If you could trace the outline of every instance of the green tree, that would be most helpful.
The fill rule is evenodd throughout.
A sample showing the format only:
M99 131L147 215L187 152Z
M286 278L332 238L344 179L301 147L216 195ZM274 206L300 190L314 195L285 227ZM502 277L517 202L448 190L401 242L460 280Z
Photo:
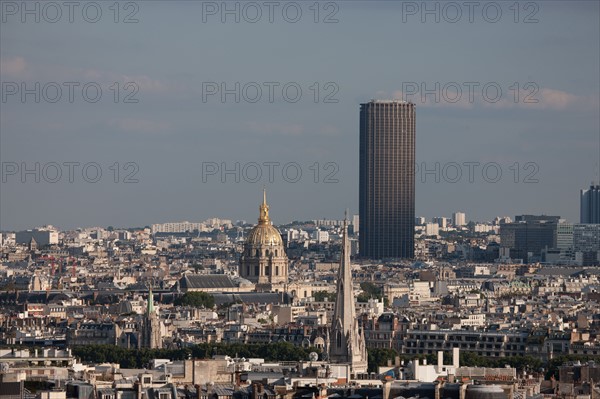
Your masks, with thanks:
M317 291L313 293L312 297L313 295L314 300L318 302L329 301L333 301L335 298L335 293L331 293L324 291Z
M381 288L374 284L369 282L362 282L360 285L361 289L367 294L372 296L373 297L379 297L382 295L381 290Z
M403 361L405 355L399 355L395 349L391 348L369 348L368 351L368 372L377 372L378 366L387 366L389 359L394 363L396 356L400 356Z
M214 297L210 294L203 292L186 292L183 296L176 299L174 304L180 306L190 306L200 308L205 308L212 309L215 304Z
M357 295L356 299L357 301L362 303L364 302L368 302L369 298L370 300L371 298L372 297L365 293L360 293L362 294Z
M379 300L383 299L383 295L382 288L370 282L361 282L360 286L363 292L357 296L357 302L367 302L371 298Z

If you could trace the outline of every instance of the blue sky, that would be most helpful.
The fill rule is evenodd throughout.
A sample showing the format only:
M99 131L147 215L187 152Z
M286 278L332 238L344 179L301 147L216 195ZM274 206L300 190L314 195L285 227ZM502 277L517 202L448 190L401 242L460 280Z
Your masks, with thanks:
M319 2L319 23L314 23L314 2L279 2L270 23L265 2L255 2L264 14L255 24L244 20L243 3L146 1L120 2L117 24L111 2L97 2L103 13L96 23L87 22L81 10L88 2L79 3L70 23L66 8L53 24L54 9L39 10L40 22L20 9L23 3L2 1L0 36L0 74L3 96L0 106L0 157L3 175L0 184L0 230L28 228L50 223L62 228L93 225L136 226L168 221L201 220L214 216L252 221L257 217L262 187L266 184L274 223L321 218L341 218L345 208L358 212L358 105L373 98L405 98L417 103L417 165L433 170L439 162L439 182L434 173L416 175L416 214L430 218L464 210L468 219L484 221L497 216L530 213L557 214L577 223L579 214L579 190L597 179L600 152L599 97L600 10L598 1L558 1L520 2L517 17L514 2L478 2L471 23L464 2L456 2L463 15L459 18L445 3L428 2L427 8L440 7L439 23L433 14L422 15L423 2L381 1ZM233 168L240 163L239 183L233 175L203 175L203 165ZM207 95L207 88L233 87L240 82L239 103L234 96ZM103 89L99 102L88 102L81 89L86 84ZM441 98L408 94L408 88L431 89ZM39 82L40 102L31 94L21 98L21 85L32 89ZM93 162L85 178L92 181L97 167L103 174L96 184L86 181L80 168ZM223 24L220 10L240 8L239 23L229 14ZM34 182L36 172L22 177L22 166L33 169L38 162L40 182ZM278 162L272 183L264 162ZM75 82L73 102L69 102L65 82ZM62 97L53 104L54 88L50 81L62 87ZM67 162L75 162L73 182L69 182ZM303 10L298 22L288 22L296 8ZM473 102L468 99L467 81L475 85ZM262 178L253 182L255 164L261 165ZM122 23L125 16L133 12L138 23ZM324 17L333 12L337 23L323 23ZM268 101L268 83L274 87L273 102ZM302 90L297 102L291 102L296 87ZM131 171L137 183L122 182ZM293 183L297 167L303 172L300 181ZM257 85L263 96L252 104ZM87 19L93 18L94 7L87 6ZM473 181L469 181L468 164L473 165ZM62 177L55 176L55 165L61 166ZM281 166L288 164L288 175L282 176ZM453 87L463 88L459 101ZM128 93L137 103L123 102ZM481 93L484 86L489 88L487 100ZM497 8L503 14L492 24ZM323 182L330 172L333 182ZM498 168L503 174L494 183ZM288 97L281 90L287 83Z

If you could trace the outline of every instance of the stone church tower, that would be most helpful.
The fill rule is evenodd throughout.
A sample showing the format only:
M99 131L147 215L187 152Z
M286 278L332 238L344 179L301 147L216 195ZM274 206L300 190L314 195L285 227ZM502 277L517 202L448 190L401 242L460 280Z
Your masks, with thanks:
M355 298L353 290L353 286L350 256L350 247L347 230L347 222L345 219L344 226L342 248L337 280L337 291L334 312L329 336L330 342L328 346L329 360L334 363L341 363L350 364L352 372L359 373L367 371L368 361L364 332L359 327L355 312Z
M159 316L154 306L154 302L152 290L150 289L148 297L147 311L144 317L142 325L141 338L139 343L141 348L162 348L162 341L161 328Z

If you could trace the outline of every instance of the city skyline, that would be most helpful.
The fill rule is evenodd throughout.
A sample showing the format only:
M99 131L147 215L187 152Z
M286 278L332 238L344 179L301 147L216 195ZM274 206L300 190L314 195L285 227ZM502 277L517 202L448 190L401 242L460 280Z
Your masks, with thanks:
M168 220L169 219L160 220L148 219L145 223L131 225L111 224L107 224L73 225L65 226L50 222L41 224L34 224L26 226L20 226L10 229L0 229L0 231L9 232L31 230L48 226L54 227L60 231L95 228L95 227L106 228L111 227L115 229L125 229L149 227L152 228L152 225L189 223L194 225L202 223L212 219L230 220L234 223L241 222L245 222L246 226L254 223L252 217L238 219L230 217L226 215L212 215L207 213L208 217L203 217L178 219ZM343 220L343 216L335 215L328 217L315 217L303 219L286 219L278 217L279 222L272 224L275 226L281 226L297 222L310 222L318 220ZM524 214L526 212L518 212L515 214L506 215L496 214L483 219L474 219L469 217L467 209L466 224L471 223L493 223L495 218L503 218L508 217L512 219L516 216ZM448 214L433 214L425 216L419 214L415 214L415 219L423 217L426 223L432 222L434 218L446 218L452 222L452 211ZM579 223L579 217L574 220L567 219L560 215L562 220L568 223ZM350 212L351 215L358 216L358 209L356 213ZM549 215L553 213L537 213L541 215Z
M365 0L263 1L128 0L105 2L0 0L0 399L440 399L595 399L600 387L600 0L504 1Z

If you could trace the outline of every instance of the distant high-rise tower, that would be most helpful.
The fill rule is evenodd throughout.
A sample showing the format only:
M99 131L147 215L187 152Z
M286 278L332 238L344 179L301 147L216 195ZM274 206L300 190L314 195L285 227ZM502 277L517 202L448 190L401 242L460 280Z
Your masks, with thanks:
M600 224L600 185L594 185L592 184L589 189L582 189L580 193L580 223L585 224Z
M376 259L389 258L414 258L415 197L415 142L416 120L415 104L409 102L373 100L360 106L360 185L359 205L360 225L359 248L361 257Z
M465 213L461 212L456 212L454 213L453 214L453 225L456 227L464 226L466 223L466 217Z
M340 259L340 265L338 270L336 298L332 324L330 330L330 341L328 347L329 359L333 362L350 364L352 372L366 372L368 360L364 332L359 327L355 312L355 299L353 290L353 286L350 255L351 247L348 239L347 224L345 220L343 231L342 253Z

